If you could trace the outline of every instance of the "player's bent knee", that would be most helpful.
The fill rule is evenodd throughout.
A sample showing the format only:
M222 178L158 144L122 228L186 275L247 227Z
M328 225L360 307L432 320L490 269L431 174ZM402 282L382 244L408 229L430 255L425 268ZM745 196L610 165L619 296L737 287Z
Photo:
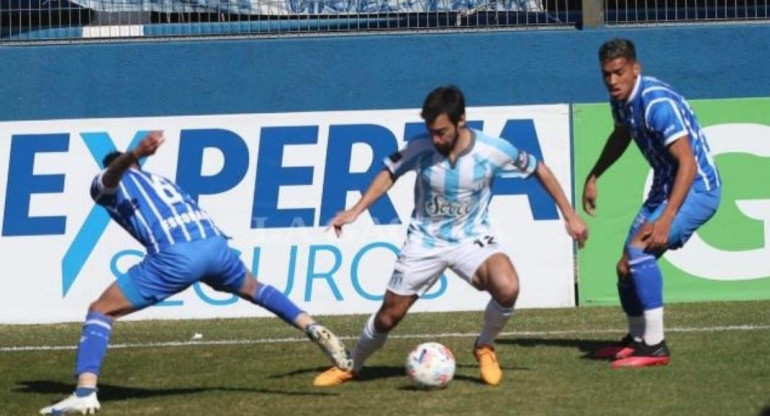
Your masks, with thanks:
M396 317L392 315L384 314L380 314L375 322L375 325L378 332L390 332L397 325L400 320Z
M89 305L88 309L88 313L95 312L102 314L104 313L102 307L98 301L94 301Z
M405 315L396 311L387 310L385 311L380 311L377 315L375 319L375 329L379 332L390 332L394 328L395 328Z
M518 296L518 292L506 292L508 293L501 294L493 297L496 302L501 306L507 308L513 307L515 304Z
M619 280L623 280L631 277L631 271L627 256L627 254L624 254L618 262L616 266L616 272ZM634 246L629 245L624 248L624 253L626 253L629 249Z
M622 260L617 264L616 268L616 272L619 279L627 279L630 275L630 270L627 262Z
M247 276L244 280L237 294L241 297L245 299L249 300L253 298L255 294L259 284L255 278Z
M125 315L125 311L124 311L108 302L97 300L90 304L88 310L89 313L95 312L109 317L115 319L121 316Z
M494 298L501 306L508 307L513 306L519 294L519 287L518 282L512 282L498 289L498 295Z

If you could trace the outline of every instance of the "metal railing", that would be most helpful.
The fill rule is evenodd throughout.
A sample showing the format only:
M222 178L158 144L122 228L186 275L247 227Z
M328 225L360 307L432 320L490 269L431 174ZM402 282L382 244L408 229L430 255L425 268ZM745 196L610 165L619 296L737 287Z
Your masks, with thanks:
M474 30L593 27L602 25L635 24L657 24L691 22L770 20L770 0L0 0L0 43L37 41L110 40L165 37L262 36L279 36L309 34L362 34L375 32L404 31L412 32Z
M272 35L323 33L358 33L390 31L433 31L446 30L548 27L573 27L579 17L580 2L575 0L252 0L248 1L226 0L203 0L196 2L184 0L0 0L0 42L37 40L196 36Z
M606 24L651 24L674 23L692 23L716 21L741 21L764 20L770 19L770 2L766 0L604 0L605 20Z

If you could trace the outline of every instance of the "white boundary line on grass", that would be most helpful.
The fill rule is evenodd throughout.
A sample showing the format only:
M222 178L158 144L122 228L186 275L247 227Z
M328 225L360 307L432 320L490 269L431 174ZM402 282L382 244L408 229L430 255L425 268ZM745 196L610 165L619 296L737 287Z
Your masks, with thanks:
M289 343L306 342L308 338L300 337L286 338L259 339L249 340L221 340L203 341L197 340L162 342L116 344L108 346L111 349L119 349L157 347L207 346L228 345L244 345ZM737 331L770 330L770 325L735 325L730 326L667 328L665 332L682 333ZM523 331L503 332L499 336L552 336L565 335L622 333L626 330L618 329L606 329L604 330L573 330L551 331ZM474 332L472 333L447 333L425 334L399 334L388 336L392 339L424 339L475 337L479 334ZM22 346L0 347L0 352L48 351L63 350L75 350L78 346L70 345L64 346ZM343 335L342 340L355 340L357 337Z

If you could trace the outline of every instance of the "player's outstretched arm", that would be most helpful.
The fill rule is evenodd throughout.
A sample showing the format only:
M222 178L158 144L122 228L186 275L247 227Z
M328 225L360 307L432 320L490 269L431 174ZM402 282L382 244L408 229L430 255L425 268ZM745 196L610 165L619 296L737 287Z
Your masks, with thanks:
M161 131L151 131L145 136L135 148L122 154L113 160L110 164L102 177L102 184L107 188L116 188L125 172L142 157L149 156L155 153L158 148L165 139Z
M560 184L549 168L543 162L539 162L534 173L542 185L555 201L565 220L566 232L577 242L581 249L588 237L588 231L587 226L580 216L574 210L568 200Z
M620 126L616 126L607 141L598 160L587 176L583 192L582 199L583 209L590 215L594 215L598 193L596 182L599 177L613 164L617 161L627 148L631 140L630 134L626 128Z
M351 208L345 211L338 213L330 222L329 227L333 227L337 236L341 236L343 226L356 220L358 216L379 198L388 191L395 181L393 174L387 169L383 169L374 179L360 200Z

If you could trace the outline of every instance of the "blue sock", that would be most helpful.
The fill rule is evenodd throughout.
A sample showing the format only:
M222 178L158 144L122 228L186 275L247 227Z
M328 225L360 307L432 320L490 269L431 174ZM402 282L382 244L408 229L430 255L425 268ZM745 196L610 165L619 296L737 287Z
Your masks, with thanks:
M107 349L112 328L113 320L107 316L97 312L88 312L83 326L81 340L78 347L76 362L76 376L86 372L93 373L98 375Z
M663 306L662 288L662 275L655 256L645 252L641 248L629 247L627 249L631 274L639 301L643 310L648 310L658 308Z
M75 391L76 396L79 397L85 397L95 392L97 388L89 387L77 387Z
M621 305L627 316L640 316L644 313L636 292L635 286L632 278L628 278L620 279L618 283L618 291Z
M264 284L258 284L258 288L252 297L255 303L273 313L289 324L294 325L295 320L299 314L304 313L296 305L283 294L270 285Z

